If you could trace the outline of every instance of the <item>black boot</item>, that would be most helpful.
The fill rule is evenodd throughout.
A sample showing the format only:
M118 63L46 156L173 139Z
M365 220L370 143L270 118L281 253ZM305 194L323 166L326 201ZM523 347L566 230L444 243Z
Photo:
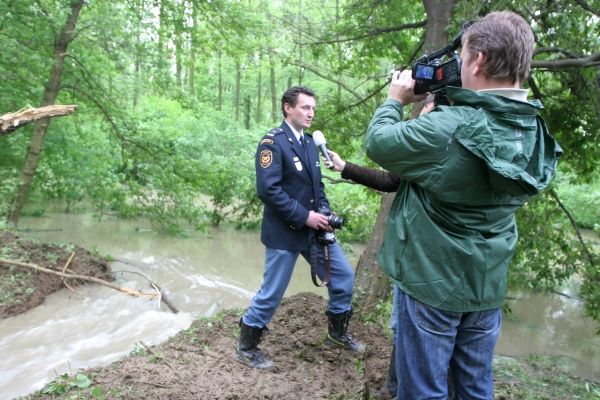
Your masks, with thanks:
M247 325L240 319L240 335L239 346L236 350L236 358L243 364L253 368L265 369L269 369L274 366L273 362L257 347L260 342L262 333L267 327L259 328L252 327Z
M326 314L328 317L328 329L327 342L346 349L358 352L363 352L365 348L363 344L354 340L347 333L348 326L352 315L352 309L351 309L343 313L337 314L327 311Z

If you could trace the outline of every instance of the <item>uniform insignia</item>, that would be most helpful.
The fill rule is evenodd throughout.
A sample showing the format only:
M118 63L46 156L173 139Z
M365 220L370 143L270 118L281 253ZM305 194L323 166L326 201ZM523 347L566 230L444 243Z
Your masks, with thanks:
M266 144L272 144L275 142L271 139L265 138L260 141L259 145Z
M271 150L262 150L260 154L260 164L262 168L268 168L271 164L273 160L273 155Z
M300 161L295 161L295 165L297 170L300 171L304 170L303 169L302 164Z

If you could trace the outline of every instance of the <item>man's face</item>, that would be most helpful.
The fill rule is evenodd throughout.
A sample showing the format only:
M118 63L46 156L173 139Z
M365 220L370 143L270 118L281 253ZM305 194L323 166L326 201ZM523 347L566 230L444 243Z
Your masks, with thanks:
M316 107L316 103L315 98L304 94L300 92L295 106L293 107L286 103L284 104L284 108L287 115L285 120L298 131L300 131L304 129L310 127Z

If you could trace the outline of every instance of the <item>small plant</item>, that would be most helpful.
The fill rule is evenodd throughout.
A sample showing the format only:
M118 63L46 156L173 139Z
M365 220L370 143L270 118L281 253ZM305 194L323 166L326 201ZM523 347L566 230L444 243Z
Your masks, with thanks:
M359 374L363 373L364 367L364 361L362 357L358 357L355 361L355 369L357 374Z
M83 373L79 373L72 377L68 374L64 373L48 384L42 389L41 393L46 394L59 395L64 394L74 388L82 389L86 389L90 386L92 382L90 378Z
M147 350L144 345L138 342L136 342L134 346L134 348L130 353L130 355L135 356L143 356L147 355Z

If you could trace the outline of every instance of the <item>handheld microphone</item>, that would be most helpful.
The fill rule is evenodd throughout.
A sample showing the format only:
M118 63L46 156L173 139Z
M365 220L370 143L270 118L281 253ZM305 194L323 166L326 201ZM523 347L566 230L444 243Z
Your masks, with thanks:
M332 160L329 155L326 146L326 140L322 132L318 130L313 132L312 136L313 136L314 143L318 146L323 155L326 160L326 165L328 169L333 169L334 165Z

